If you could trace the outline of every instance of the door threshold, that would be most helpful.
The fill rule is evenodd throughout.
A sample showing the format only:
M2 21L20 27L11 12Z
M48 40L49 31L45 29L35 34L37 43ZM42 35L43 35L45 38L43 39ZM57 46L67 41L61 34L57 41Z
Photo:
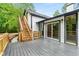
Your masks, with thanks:
M45 37L48 39L52 39L58 41L60 40L50 37Z
M66 43L73 45L77 45L75 43L67 42Z

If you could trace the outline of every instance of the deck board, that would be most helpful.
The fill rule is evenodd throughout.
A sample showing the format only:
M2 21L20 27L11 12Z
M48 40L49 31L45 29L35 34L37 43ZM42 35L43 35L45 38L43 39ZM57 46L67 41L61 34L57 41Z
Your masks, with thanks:
M10 43L7 47L4 54L2 55L5 56L79 56L79 47L67 44L61 43L55 40L51 39L39 39L41 40L37 40L26 42L21 42L23 43L20 42Z
M19 56L24 56L24 53L22 48L19 42L18 46L19 48Z
M8 56L10 55L10 53L11 48L9 47L11 47L10 44L5 48L7 49L3 52L6 52L2 55L5 56L5 55Z

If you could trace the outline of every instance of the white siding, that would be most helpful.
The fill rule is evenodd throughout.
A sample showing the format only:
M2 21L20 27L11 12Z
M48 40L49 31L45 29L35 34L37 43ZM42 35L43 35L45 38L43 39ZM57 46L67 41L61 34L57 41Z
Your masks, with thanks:
M46 23L59 20L63 19L63 17L57 17L59 18L51 19L50 20L43 22Z
M44 24L44 38L48 37L47 36L47 24Z
M68 5L66 12L69 12L74 10L74 4L73 4L69 6Z
M31 29L31 16L29 12L28 14L28 24Z
M38 24L36 22L43 20L45 20L45 19L40 17L34 16L32 16L29 12L28 14L28 22L30 29L31 27L31 15L32 17L32 30L34 31L38 31Z
M36 22L43 20L45 19L39 17L33 16L32 17L32 23L33 31L38 31L39 29L38 28L38 24Z

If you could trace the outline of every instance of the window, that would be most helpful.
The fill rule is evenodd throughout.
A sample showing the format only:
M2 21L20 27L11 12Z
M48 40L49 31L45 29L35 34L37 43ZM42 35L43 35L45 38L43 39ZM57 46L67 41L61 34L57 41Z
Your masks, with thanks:
M39 24L39 29L41 37L42 36L44 36L44 29L43 22Z
M55 22L53 24L53 38L59 39L59 37L60 25L59 21Z
M47 36L50 37L51 37L51 24L48 24L47 27Z
M72 15L66 16L66 41L69 42L77 44L76 43L77 39L76 38L77 34L76 36L76 25L77 27L76 23L77 25L76 14L74 14Z

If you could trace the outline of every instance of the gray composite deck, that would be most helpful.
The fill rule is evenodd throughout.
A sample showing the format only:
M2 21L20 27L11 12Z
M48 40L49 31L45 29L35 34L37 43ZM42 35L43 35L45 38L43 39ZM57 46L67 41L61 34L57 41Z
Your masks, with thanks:
M79 54L79 47L67 44L64 44L59 42L52 39L40 39L36 40L28 42L24 42L20 43L21 42L10 43L6 49L4 54L2 55L5 56L78 56Z

